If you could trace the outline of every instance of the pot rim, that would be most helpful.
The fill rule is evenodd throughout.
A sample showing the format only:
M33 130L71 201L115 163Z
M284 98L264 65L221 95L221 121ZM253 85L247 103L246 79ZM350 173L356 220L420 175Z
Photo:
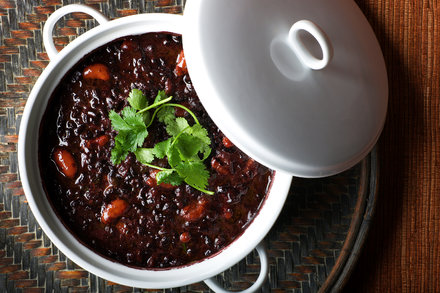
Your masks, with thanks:
M49 238L67 257L86 270L98 276L124 285L152 289L176 287L198 282L216 275L232 266L251 252L258 243L265 237L280 213L289 190L292 178L290 174L280 171L276 171L271 188L257 215L251 223L237 239L214 255L192 264L186 266L161 270L140 269L127 266L110 260L100 255L84 245L77 238L71 234L58 217L52 208L42 187L38 161L37 153L40 122L51 93L68 70L86 54L111 41L125 36L151 32L168 32L182 34L184 30L184 17L179 15L163 14L140 14L116 19L100 25L86 32L74 40L55 56L37 80L30 94L23 113L19 134L18 151L19 171L24 191L30 207L38 223Z

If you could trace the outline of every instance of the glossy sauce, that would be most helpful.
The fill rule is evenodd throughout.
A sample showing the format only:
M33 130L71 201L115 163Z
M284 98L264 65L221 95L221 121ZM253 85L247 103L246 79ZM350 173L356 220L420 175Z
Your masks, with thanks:
M165 268L183 265L200 260L217 252L239 237L255 216L265 198L274 172L262 166L237 149L215 126L199 102L186 69L180 36L167 33L151 33L142 35L126 37L112 42L96 50L84 58L67 73L52 96L40 127L39 158L42 179L47 195L62 221L80 241L102 255L127 265L146 268ZM216 193L211 196L200 192L185 184L174 186L167 184L157 185L155 177L157 171L138 162L133 154L129 154L126 160L116 166L111 163L110 156L116 134L112 129L108 116L111 109L118 112L128 104L127 97L132 88L140 89L152 103L159 90L165 90L168 95L173 97L173 103L180 103L191 109L209 133L213 151L205 162L211 175L208 188ZM164 125L156 120L149 129L149 135L144 143L144 147L152 147L156 143L168 138ZM189 114L176 107L175 116L183 116L193 123ZM156 160L154 164L167 167L167 160Z

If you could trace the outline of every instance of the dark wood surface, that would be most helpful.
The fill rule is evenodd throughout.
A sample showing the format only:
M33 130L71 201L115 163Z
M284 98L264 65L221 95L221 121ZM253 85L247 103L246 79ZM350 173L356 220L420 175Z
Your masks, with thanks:
M376 212L369 234L360 258L346 288L347 292L361 291L370 292L440 292L440 78L440 5L439 1L413 0L372 0L368 1L356 0L358 4L369 20L380 42L387 65L390 89L389 110L385 128L379 142L379 160L380 170Z

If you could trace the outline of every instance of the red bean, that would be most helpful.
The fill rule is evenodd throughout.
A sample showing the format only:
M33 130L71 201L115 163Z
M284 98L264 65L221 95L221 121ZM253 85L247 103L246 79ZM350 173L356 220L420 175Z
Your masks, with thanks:
M108 67L102 64L93 64L91 65L86 67L83 72L83 75L85 79L100 79L106 81L110 79L110 75L109 72Z
M64 149L57 149L54 153L54 159L59 169L65 176L69 178L73 178L76 175L77 171L77 167L74 158L70 152Z
M126 201L122 199L115 199L117 200L113 200L110 204L107 204L104 208L102 212L101 218L101 222L105 224L108 224L119 218L124 214L128 207L128 205Z

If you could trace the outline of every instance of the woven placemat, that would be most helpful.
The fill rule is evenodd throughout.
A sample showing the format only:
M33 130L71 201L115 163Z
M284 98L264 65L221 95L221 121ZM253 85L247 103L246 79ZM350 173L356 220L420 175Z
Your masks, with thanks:
M31 88L49 61L42 44L42 28L47 17L59 7L73 3L85 3L101 11L111 18L147 12L182 13L184 1L175 0L135 1L110 0L106 1L96 0L82 1L58 0L24 1L0 0L1 29L0 34L0 292L138 292L143 290L122 286L99 278L75 265L56 248L42 231L28 207L17 170L17 147L18 133L22 112ZM374 154L353 168L339 175L323 179L294 179L287 202L276 224L264 240L268 248L270 267L269 277L261 292L315 292L340 288L349 274L365 236L374 205L376 167ZM254 252L217 278L226 288L245 289L256 279L259 271L258 255ZM61 19L54 34L55 44L61 49L79 34L95 26L95 21L85 14L77 13ZM210 292L205 284L199 283L180 288L163 290L145 290L149 292Z

